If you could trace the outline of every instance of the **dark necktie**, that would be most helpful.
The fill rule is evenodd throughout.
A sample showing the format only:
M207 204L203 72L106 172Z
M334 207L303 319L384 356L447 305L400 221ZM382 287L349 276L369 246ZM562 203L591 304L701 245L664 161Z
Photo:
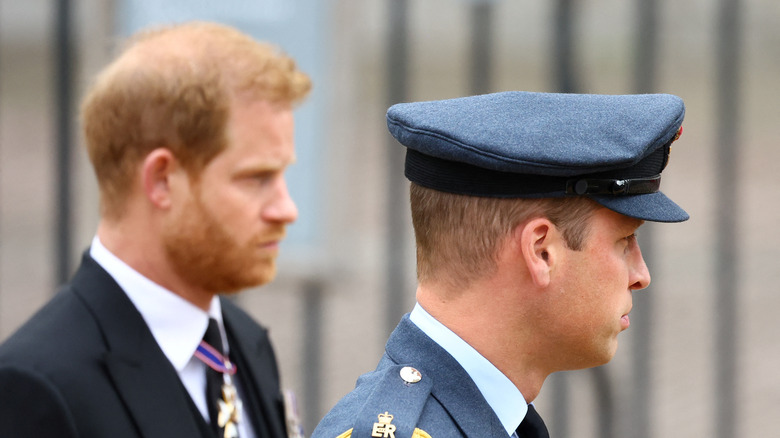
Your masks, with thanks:
M529 404L527 414L519 426L516 431L518 438L549 438L549 433L542 419L536 411L533 405Z
M218 423L219 407L219 401L223 400L222 387L224 383L224 378L223 374L207 366L206 369L206 398L210 420L211 427L217 437L222 438L224 435L224 427L220 427ZM210 317L207 330L203 338L204 341L219 352L224 354L224 349L217 321Z

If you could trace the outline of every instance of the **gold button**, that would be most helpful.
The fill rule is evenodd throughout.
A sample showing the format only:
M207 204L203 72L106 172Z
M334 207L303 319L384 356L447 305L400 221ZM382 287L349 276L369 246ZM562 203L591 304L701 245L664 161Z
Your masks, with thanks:
M422 378L421 373L416 369L412 367L407 366L400 369L400 375L402 379L406 382L411 384L419 382Z

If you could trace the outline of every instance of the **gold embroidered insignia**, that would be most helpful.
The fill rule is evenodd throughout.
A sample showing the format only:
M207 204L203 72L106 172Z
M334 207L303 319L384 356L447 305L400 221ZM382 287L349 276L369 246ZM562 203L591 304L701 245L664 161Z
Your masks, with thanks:
M432 438L431 435L424 431L416 427L412 435L412 438Z
M394 433L397 427L391 423L393 419L393 415L386 411L384 414L378 414L378 422L374 423L371 436L377 438L395 438Z

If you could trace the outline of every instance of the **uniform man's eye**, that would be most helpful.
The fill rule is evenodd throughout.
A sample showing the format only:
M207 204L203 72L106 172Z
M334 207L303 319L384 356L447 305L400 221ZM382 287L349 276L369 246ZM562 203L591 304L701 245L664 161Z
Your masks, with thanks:
M627 242L628 246L631 246L635 241L636 243L637 235L636 233L633 233L627 236L620 240Z

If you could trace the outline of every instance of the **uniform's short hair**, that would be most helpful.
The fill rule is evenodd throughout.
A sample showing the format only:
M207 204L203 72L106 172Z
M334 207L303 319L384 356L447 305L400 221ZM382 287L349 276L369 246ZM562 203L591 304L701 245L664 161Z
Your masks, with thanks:
M601 206L591 199L579 197L530 199L524 198L496 198L469 196L442 192L411 183L410 191L411 211L417 249L417 276L420 283L428 281L444 281L454 285L465 285L495 271L498 252L506 239L518 225L535 217L547 217L563 235L567 246L574 250L581 250L587 237L589 220L593 212Z
M231 27L206 22L196 22L144 31L133 37L117 59L101 72L82 103L81 116L88 154L94 168L101 194L101 209L104 216L119 217L130 191L137 166L149 152L160 147L169 148L192 178L196 179L204 166L226 147L226 127L232 104L238 100L265 100L275 104L295 106L306 97L311 87L310 77L297 69L295 61L270 45L258 42Z

